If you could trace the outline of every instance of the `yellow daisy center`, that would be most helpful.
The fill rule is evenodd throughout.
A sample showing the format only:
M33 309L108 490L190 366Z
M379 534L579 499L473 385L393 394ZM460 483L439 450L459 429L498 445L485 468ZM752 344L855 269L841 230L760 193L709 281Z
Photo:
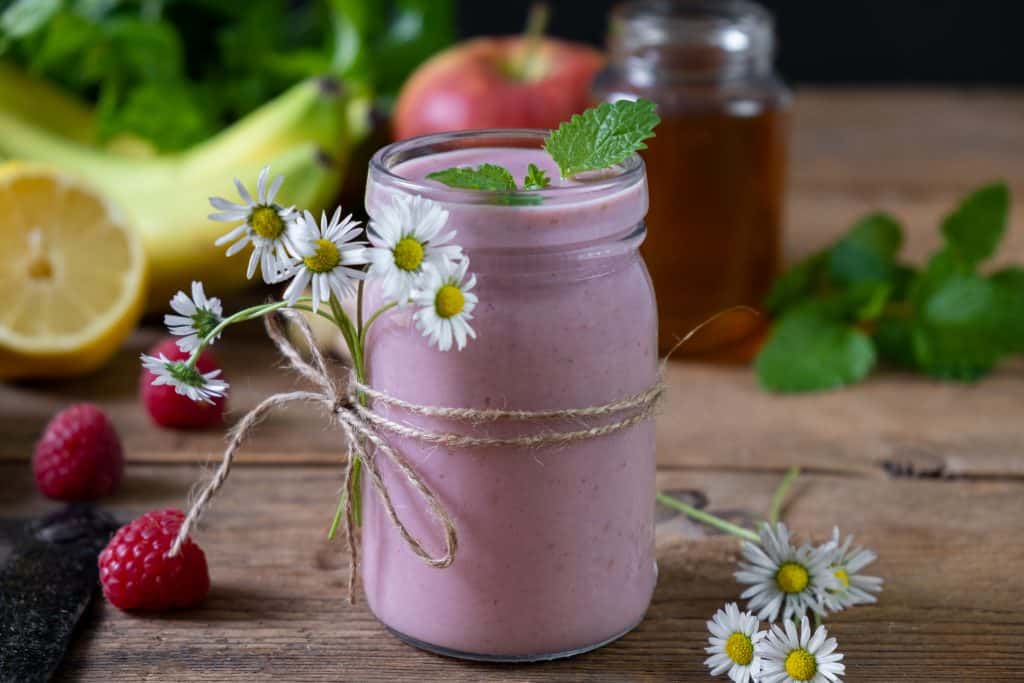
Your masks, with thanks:
M800 593L806 588L809 582L809 574L806 568L799 564L794 562L787 562L780 567L775 577L779 589L787 594Z
M315 241L316 248L314 254L304 259L304 263L309 270L318 273L324 273L329 272L339 265L341 259L339 249L332 241L324 239L319 239Z
M400 239L393 249L394 262L397 267L406 271L414 271L418 269L422 263L424 256L424 249L422 243L411 237L407 236Z
M813 654L803 648L792 650L786 657L784 665L787 673L791 678L800 681L809 681L813 679L817 671L817 664L816 659Z
M850 585L850 581L848 573L843 569L838 569L834 571L835 577L839 580L841 584L844 588L848 588Z
M285 229L285 224L278 213L273 207L262 205L254 208L250 214L249 219L249 224L256 234L266 239L273 240L281 236Z
M730 659L741 666L749 665L752 661L754 652L753 644L750 637L743 633L739 632L734 632L727 640L725 646L725 652Z
M456 285L446 284L441 287L437 293L435 300L435 306L437 314L443 318L450 318L460 313L463 309L465 301L464 296L460 289Z

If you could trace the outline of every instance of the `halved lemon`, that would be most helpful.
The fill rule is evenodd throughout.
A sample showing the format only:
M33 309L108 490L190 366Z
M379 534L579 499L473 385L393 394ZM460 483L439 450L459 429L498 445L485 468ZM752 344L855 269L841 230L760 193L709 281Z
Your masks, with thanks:
M120 211L83 182L50 167L20 162L0 163L0 378L72 376L87 373L104 364L133 330L141 314L146 288L146 263L141 241Z

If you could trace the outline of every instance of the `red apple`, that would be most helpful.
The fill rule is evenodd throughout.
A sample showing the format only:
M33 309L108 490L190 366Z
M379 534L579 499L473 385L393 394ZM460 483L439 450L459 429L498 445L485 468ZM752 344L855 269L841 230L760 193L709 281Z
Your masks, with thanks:
M534 39L523 36L473 39L451 47L422 64L403 86L396 105L393 130L396 139L444 131L487 128L553 128L590 106L590 84L604 61L602 53L588 46L550 38Z

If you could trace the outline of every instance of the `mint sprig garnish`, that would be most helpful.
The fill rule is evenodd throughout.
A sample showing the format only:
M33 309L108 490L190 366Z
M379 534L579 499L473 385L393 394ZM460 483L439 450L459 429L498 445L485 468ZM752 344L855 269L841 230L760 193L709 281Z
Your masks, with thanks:
M558 165L562 178L570 178L580 173L608 168L621 162L633 153L646 148L644 141L654 135L653 130L660 122L653 102L642 99L634 101L623 100L613 103L605 103L574 116L549 135L544 147Z
M515 179L507 169L499 165L485 163L475 168L469 167L454 167L431 173L425 176L429 179L437 181L454 188L501 192L514 192L518 189Z
M761 385L771 390L785 392L819 390L859 381L871 370L876 358L942 379L972 381L989 372L1006 356L1024 352L1024 268L1010 267L986 276L978 267L994 254L1006 229L1010 197L1006 183L994 183L972 192L941 223L944 245L918 270L898 261L903 235L898 221L888 214L874 213L858 221L845 236L828 248L812 255L778 278L764 305L777 319L774 331L757 358L756 367Z
M544 144L545 149L559 167L562 178L570 178L580 173L605 169L621 162L635 152L646 148L644 141L654 135L653 130L660 122L653 102L641 99L634 101L623 100L612 104L606 103L576 115L549 134ZM503 193L499 203L514 204L532 204L541 202L542 197L520 194L543 189L551 184L546 172L534 164L530 164L522 186L518 187L512 174L500 165L486 163L476 167L454 167L430 173L426 177L454 188L487 191Z
M526 176L524 177L522 190L526 191L544 189L550 184L550 179L545 171L541 169L534 164L530 163L528 169Z

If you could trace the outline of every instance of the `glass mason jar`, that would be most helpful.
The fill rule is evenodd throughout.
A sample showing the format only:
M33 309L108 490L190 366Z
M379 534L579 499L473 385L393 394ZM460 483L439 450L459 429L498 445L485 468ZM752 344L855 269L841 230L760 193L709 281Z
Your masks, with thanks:
M649 171L651 206L647 221L650 234L642 250L658 294L661 352L666 352L683 335L714 314L733 305L760 305L779 266L790 94L773 70L774 34L772 16L757 4L740 0L643 0L618 6L611 15L608 43L609 66L597 77L592 92L595 101L644 98L656 101L662 121L643 155ZM704 352L699 338L688 344L684 352Z
M498 162L522 178L530 161L557 173L541 146L547 131L510 130L449 133L410 139L382 148L370 162L366 206L371 218L397 195L419 195L441 203L449 212L448 226L469 257L479 299L471 323L477 334L462 351L442 352L430 346L413 324L411 306L392 310L374 324L367 340L367 374L370 385L411 402L427 405L536 411L600 406L644 390L658 380L655 302L651 283L638 249L645 236L647 189L643 162L635 155L598 180L571 183L541 191L543 202L532 206L499 205L493 193L451 189L423 178L428 172L448 167ZM384 511L375 491L364 479L361 568L368 606L389 629L416 646L451 656L494 661L525 661L558 658L593 649L622 636L640 622L649 604L656 580L654 549L655 438L653 419L609 435L563 446L532 449L503 447L449 449L388 435L437 494L455 522L459 541L454 563L443 569L429 567L407 547ZM389 406L373 406L384 416L437 432L507 437L554 429L580 429L579 422L465 424L412 414ZM378 458L397 510L431 552L442 553L442 534L423 503L388 462Z

